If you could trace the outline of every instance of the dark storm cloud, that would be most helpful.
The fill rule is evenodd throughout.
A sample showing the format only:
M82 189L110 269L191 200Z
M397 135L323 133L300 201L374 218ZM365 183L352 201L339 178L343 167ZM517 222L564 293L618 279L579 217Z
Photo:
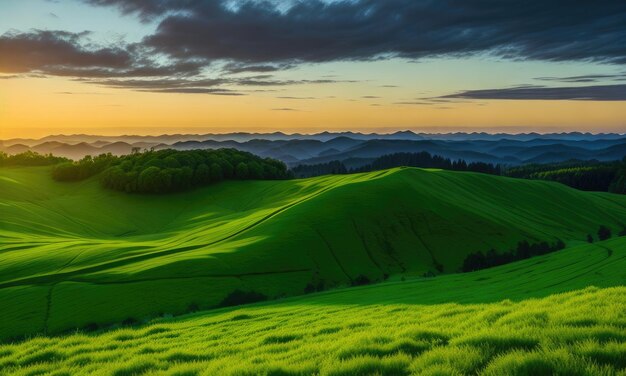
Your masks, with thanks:
M529 86L500 89L474 90L470 90L440 97L444 99L481 99L486 100L490 99L495 100L573 100L596 101L626 101L626 84L618 85L605 85L574 87L551 87Z
M84 39L89 36L89 32L75 33L60 31L54 31L34 30L29 32L19 33L6 33L0 36L0 72L7 73L24 73L35 72L46 75L89 78L104 77L158 77L182 75L198 75L205 66L207 62L183 61L170 60L166 65L156 64L144 56L141 46L120 46L110 47L94 46Z
M87 33L73 33L62 31L52 31L36 30L28 33L6 33L0 36L0 72L9 73L25 73L35 71L44 72L49 69L57 68L80 69L106 68L111 69L122 69L128 67L132 62L131 54L124 49L115 47L99 48L88 48L81 45L81 40Z
M587 60L626 64L626 2L622 0L600 0L591 2L584 0L525 1L513 0L389 0L324 1L320 0L293 1L287 6L268 1L222 0L188 1L160 0L86 0L93 4L116 6L124 12L138 14L143 18L160 17L156 33L145 38L145 45L173 57L236 61L251 64L274 62L321 62L341 60L367 60L392 56L414 59L447 55L463 55L484 52L511 59L531 59L557 61Z
M86 2L96 5L105 6L116 6L122 13L127 14L134 13L138 14L143 21L148 21L157 15L163 14L171 11L180 10L193 5L194 0L129 0L125 1L115 0L86 0Z
M618 64L626 64L626 1L608 0L587 1L579 0L530 1L508 0L355 0L336 1L303 0L82 0L94 5L115 7L125 14L137 15L141 20L155 22L155 32L136 44L96 45L88 41L88 33L38 30L0 35L0 74L37 74L76 77L104 85L138 90L171 91L192 93L215 91L225 85L258 87L346 82L332 79L282 80L265 77L223 78L249 73L272 73L304 64L335 61L364 61L397 57L415 60L426 57L461 56L483 53L514 60L591 61ZM561 82L595 82L593 77L574 77ZM210 75L218 75L219 84L197 83Z

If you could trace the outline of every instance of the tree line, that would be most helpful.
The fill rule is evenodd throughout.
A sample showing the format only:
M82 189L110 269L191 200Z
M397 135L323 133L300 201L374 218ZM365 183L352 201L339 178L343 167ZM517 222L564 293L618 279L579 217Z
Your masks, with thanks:
M485 253L479 251L469 254L465 259L460 271L463 272L470 272L493 267L525 259L558 251L565 248L565 242L558 240L552 244L545 241L533 244L531 244L525 240L519 242L516 248L505 252L498 252L494 248ZM597 238L600 242L612 238L612 231L608 226L600 225L597 232ZM594 243L594 238L592 234L588 234L586 238L588 243ZM626 236L626 226L624 229L618 233L618 237Z
M335 160L330 162L310 165L298 165L292 169L295 177L302 178L332 174L343 174L374 171L403 166L425 168L436 168L457 171L467 171L527 179L555 181L577 189L588 191L601 191L622 194L626 194L626 157L621 161L608 162L571 160L566 162L542 164L530 164L519 166L510 166L481 162L467 162L463 159L453 160L425 152L417 153L399 153L384 155L376 159L366 166L349 169L340 161Z
M507 176L519 178L556 181L574 188L587 191L602 191L622 194L626 194L626 157L621 161L608 162L590 161L582 161L574 160L565 162L548 164L530 164L506 169L505 174Z
M298 165L292 169L295 176L300 178L331 174L344 174L362 172L368 172L404 166L409 167L430 168L434 168L457 171L465 171L478 172L496 175L500 175L502 170L501 165L482 162L468 162L462 159L454 160L437 155L432 155L427 152L408 153L404 152L385 155L377 158L367 165L357 168L348 169L342 162L337 160L325 163L306 165Z
M222 180L239 179L282 179L292 177L303 178L331 174L344 174L379 170L403 166L477 172L519 178L555 181L580 190L610 192L626 195L626 157L621 161L606 162L573 160L565 162L511 166L481 162L468 162L462 159L454 160L425 152L388 154L377 158L366 166L348 169L343 162L337 160L319 164L299 165L290 170L281 162L271 159L263 159L252 154L231 149L179 151L169 150L137 152L121 157L105 154L93 157L88 156L76 162L50 154L42 155L32 151L11 155L0 151L0 166L38 166L55 165L52 176L59 181L78 181L106 171L103 184L109 188L131 192L150 192L155 193L181 190ZM146 171L148 167L155 167Z
M499 252L494 249L490 249L487 253L480 252L475 252L468 255L465 259L461 269L462 272L470 272L493 267L525 259L558 251L565 248L564 241L558 240L553 245L545 241L532 244L525 240L519 242L516 248L505 252Z
M178 151L170 149L140 152L118 157L110 154L105 154L94 157L88 156L78 161L60 163L53 168L52 175L56 181L79 181L101 173L101 182L106 188L133 193L166 193L180 191L225 180L274 179L285 179L291 176L284 163L270 158L261 158L250 153L231 149Z
M343 174L347 174L350 172L342 162L336 160L325 163L306 165L299 165L291 169L295 178L303 178L333 174L331 175Z
M48 154L43 155L32 151L28 151L14 155L10 155L0 151L0 167L19 166L48 166L70 161L69 159Z

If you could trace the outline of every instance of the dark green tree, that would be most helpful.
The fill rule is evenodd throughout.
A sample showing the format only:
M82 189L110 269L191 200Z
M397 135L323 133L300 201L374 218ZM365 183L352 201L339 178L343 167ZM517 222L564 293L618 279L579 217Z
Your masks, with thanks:
M210 168L204 163L200 163L196 168L194 172L193 184L198 186L203 185L207 183L211 180L210 172Z
M237 179L247 179L249 176L248 166L245 162L241 162L237 164L235 172L235 175Z
M600 226L597 235L598 233L598 238L600 241L609 239L612 236L611 229L606 226L602 225L603 226Z
M223 180L224 176L223 174L221 165L217 163L212 163L210 169L210 181L213 182L218 182L222 180Z

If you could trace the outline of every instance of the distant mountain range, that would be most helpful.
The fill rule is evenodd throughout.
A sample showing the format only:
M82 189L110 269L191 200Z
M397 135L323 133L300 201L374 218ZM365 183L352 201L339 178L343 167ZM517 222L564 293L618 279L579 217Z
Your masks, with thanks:
M541 134L535 133L513 134L464 133L428 134L404 131L391 134L367 134L351 132L330 133L326 132L311 135L275 133L245 133L186 135L140 136L55 135L37 139L13 139L0 141L0 150L12 155L30 150L42 153L49 153L74 159L79 159L86 155L109 153L120 155L131 153L134 148L156 150L170 148L179 150L233 148L253 153L263 157L272 157L283 161L290 166L321 163L337 160L341 161L348 167L360 167L383 155L400 152L419 152L424 151L452 159L458 159L515 165L527 163L550 163L572 159L609 161L623 158L626 154L626 135L619 134L563 133Z

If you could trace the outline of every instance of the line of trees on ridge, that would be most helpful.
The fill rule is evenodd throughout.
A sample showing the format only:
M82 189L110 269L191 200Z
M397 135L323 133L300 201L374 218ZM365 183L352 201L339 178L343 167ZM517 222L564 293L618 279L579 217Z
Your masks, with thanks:
M18 154L10 155L4 152L0 151L0 167L21 166L48 166L71 161L68 159L63 157L55 156L51 154L40 154L29 150Z
M259 179L272 180L289 178L290 174L283 162L268 158L262 158L247 152L231 149L179 151L168 149L164 150L139 152L119 157L109 154L105 154L94 157L88 156L76 162L66 162L56 165L51 174L56 181L79 181L101 173L101 182L106 188L133 193L166 193L186 190L191 188L203 186L225 180L246 180Z
M293 168L292 171L296 177L308 177L329 174L342 174L362 172L367 172L403 166L409 167L430 168L434 168L457 171L467 171L478 172L496 175L500 175L502 169L501 165L482 162L467 162L463 159L453 160L437 155L432 155L426 151L414 153L397 153L385 155L377 158L367 165L358 168L348 169L341 161L333 161L325 163L309 165L300 165Z

